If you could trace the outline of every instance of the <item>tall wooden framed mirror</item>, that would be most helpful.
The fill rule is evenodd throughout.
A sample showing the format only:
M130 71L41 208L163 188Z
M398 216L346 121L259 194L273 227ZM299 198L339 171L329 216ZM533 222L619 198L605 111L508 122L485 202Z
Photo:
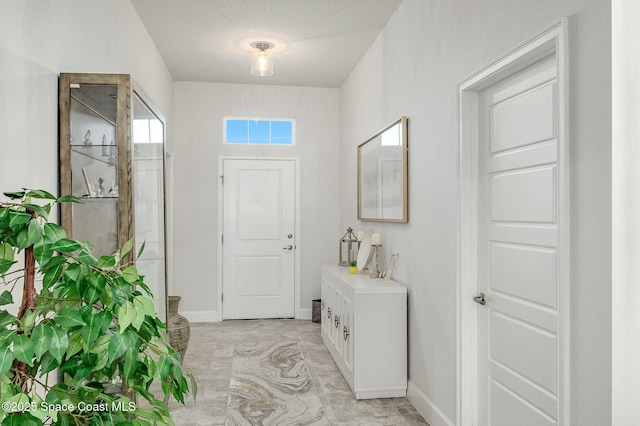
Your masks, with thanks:
M408 118L403 116L386 127L358 146L358 219L365 221L396 222L408 223Z

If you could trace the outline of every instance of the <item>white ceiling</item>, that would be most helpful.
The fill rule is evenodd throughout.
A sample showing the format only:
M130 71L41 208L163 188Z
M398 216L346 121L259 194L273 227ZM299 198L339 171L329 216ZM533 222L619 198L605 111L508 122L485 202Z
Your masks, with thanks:
M350 73L372 44L388 20L397 9L402 0L131 0L175 80L182 81L217 82L322 87L340 87ZM274 56L274 77L257 77L250 74L251 53L245 49L249 42L258 40L275 41Z

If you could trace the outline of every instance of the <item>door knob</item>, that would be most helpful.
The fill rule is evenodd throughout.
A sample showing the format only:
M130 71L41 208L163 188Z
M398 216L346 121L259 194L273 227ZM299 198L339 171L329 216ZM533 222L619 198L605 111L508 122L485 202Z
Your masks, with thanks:
M293 246L291 245L286 245L288 246L282 248L285 250L292 250L293 248Z
M477 303L481 305L485 305L486 304L485 295L484 293L481 293L477 296L473 297L473 300Z

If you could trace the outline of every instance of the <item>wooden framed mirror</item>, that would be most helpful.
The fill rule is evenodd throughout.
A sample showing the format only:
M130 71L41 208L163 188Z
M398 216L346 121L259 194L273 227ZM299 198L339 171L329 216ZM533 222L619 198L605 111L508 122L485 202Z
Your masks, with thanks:
M396 222L404 223L408 222L408 151L407 147L408 119L403 116L380 131L359 146L357 158L358 164L358 219L365 221Z

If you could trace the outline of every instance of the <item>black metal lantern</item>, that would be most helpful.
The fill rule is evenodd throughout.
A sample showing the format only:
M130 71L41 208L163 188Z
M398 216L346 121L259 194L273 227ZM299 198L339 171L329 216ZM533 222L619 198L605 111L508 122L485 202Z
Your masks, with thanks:
M339 242L339 266L350 266L352 262L356 261L357 252L359 244L357 238L353 232L352 228L348 228L345 234L341 238Z

